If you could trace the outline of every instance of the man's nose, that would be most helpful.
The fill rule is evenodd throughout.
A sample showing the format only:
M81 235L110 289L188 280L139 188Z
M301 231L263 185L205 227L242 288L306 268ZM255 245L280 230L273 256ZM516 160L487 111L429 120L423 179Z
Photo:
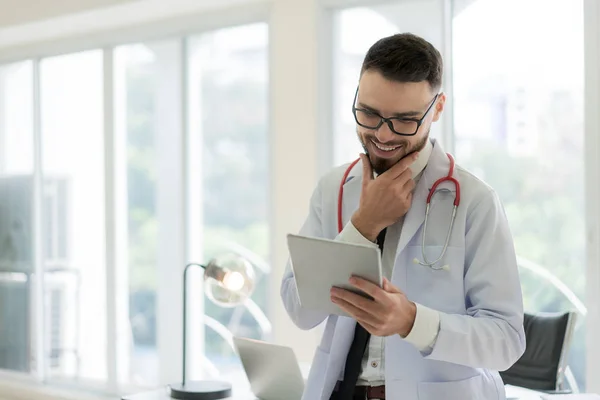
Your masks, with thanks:
M375 136L380 143L385 144L391 142L392 142L397 139L397 134L394 133L391 129L387 122L384 122L376 132Z

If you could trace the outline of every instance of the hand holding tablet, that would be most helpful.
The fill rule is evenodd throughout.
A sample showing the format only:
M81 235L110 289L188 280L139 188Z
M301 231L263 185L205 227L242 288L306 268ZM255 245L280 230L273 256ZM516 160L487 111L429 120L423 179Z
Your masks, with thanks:
M330 291L332 287L340 287L369 297L348 283L352 276L360 277L376 284L381 288L383 283L380 250L376 247L353 244L326 239L289 234L287 238L292 267L302 307L316 311L320 311L336 315L349 316L331 301Z

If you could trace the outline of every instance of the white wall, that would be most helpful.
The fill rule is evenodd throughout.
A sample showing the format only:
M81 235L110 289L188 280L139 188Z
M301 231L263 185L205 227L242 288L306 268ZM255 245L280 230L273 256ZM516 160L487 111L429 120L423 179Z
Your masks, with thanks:
M74 14L57 14L47 19L22 23L18 25L2 27L0 23L0 63L30 57L33 52L39 56L87 49L91 46L100 47L112 44L122 44L124 36L133 41L145 41L180 35L188 31L198 30L200 26L207 29L211 24L216 27L223 26L223 20L231 21L237 18L247 18L257 9L242 10L235 6L245 5L269 4L263 0L85 0L90 3L96 3L112 1L120 4L95 9L91 7ZM0 16L4 13L6 5L0 5ZM222 11L232 9L231 15ZM7 3L15 0L0 0Z
M586 304L588 308L587 321L587 379L588 391L600 394L600 386L598 364L600 357L600 344L598 340L600 333L600 296L598 288L600 287L600 205L598 201L600 194L599 178L600 174L600 115L598 111L600 104L600 3L596 0L585 0L584 6L585 48L585 133L586 201L587 227L588 231L586 237L587 260L586 283Z
M287 259L286 233L298 231L308 211L309 199L317 181L317 162L319 154L319 140L323 127L319 126L318 110L329 106L314 100L318 98L318 42L317 33L320 22L318 0L274 0L272 9L270 31L271 63L271 125L272 151L271 166L272 192L271 201L273 206L271 239L273 268L272 272L271 315L276 342L294 347L299 358L303 361L311 361L318 338L316 332L301 332L291 324L280 299L279 286Z
M0 27L15 25L54 17L93 9L112 5L120 3L133 2L136 0L22 0L18 1L12 0L0 0Z

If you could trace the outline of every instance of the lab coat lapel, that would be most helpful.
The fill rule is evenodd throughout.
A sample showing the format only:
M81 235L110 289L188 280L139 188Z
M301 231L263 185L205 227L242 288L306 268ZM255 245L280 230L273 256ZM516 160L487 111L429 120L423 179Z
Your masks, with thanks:
M359 205L362 187L362 162L358 162L354 167L344 185L343 210L343 222L344 226L349 221L356 210L358 209Z
M446 154L437 141L433 140L433 149L426 168L424 169L423 174L416 187L414 192L411 206L405 217L402 228L397 251L398 253L402 252L407 245L419 230L425 220L426 202L430 189L436 180L448 174L449 166L449 161ZM454 191L454 186L439 185L438 189L444 187Z
M353 340L356 323L354 319L347 317L338 317L336 328L332 341L330 352L330 359L326 374L326 379L324 383L324 393L331 393L338 379L340 379L342 374L346 359Z

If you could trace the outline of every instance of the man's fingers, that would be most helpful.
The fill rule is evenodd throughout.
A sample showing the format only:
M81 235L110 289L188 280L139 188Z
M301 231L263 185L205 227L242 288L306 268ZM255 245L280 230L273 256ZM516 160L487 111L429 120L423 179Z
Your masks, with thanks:
M361 295L355 293L351 291L339 288L332 288L331 293L331 300L342 300L353 305L353 306L366 312L372 314L374 313L378 306L378 303Z
M410 198L410 196L413 192L415 187L415 183L412 177L412 173L410 169L407 169L400 177L392 181L391 187L395 192L398 197L402 199L406 198Z
M365 154L360 154L360 156L363 168L363 188L368 182L373 180L373 176L372 167L369 159L367 155Z
M403 191L407 192L408 193L413 191L416 185L414 179L413 180L411 176L403 185Z
M358 277L351 277L349 283L357 288L361 290L370 296L376 301L381 302L385 300L384 291L374 283Z
M380 324L375 315L369 313L357 307L353 304L349 302L339 298L332 299L332 301L342 309L356 320L365 322L371 326Z
M357 322L367 330L371 335L378 336L379 330L378 328L377 328L373 325L363 320L357 320Z
M384 277L383 280L383 289L388 292L390 292L391 283L390 283L388 279Z
M415 162L418 157L419 152L414 152L404 157L404 158L399 161L385 172L381 175L387 177L391 179L395 179L399 177Z
M391 293L401 293L401 290L391 283L388 279L384 277L383 282L383 288L386 292Z

